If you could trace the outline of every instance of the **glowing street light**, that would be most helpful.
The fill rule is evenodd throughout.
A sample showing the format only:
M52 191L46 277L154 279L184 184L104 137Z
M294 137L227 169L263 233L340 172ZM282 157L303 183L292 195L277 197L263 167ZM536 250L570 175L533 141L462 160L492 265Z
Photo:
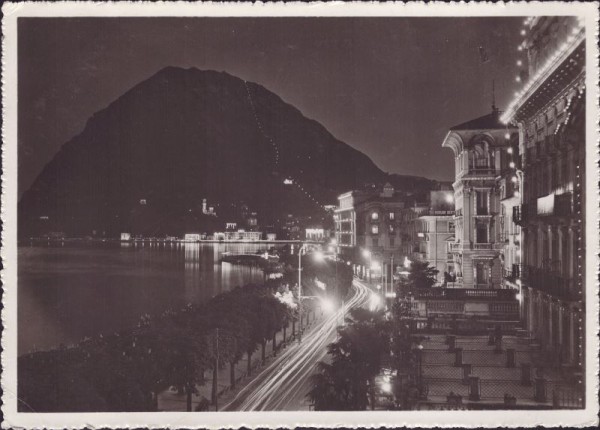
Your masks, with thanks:
M385 381L381 384L381 388L383 392L390 393L392 392L392 386L390 382L386 381Z
M372 311L376 309L380 306L381 302L381 299L379 295L374 293L372 293L370 297L369 306Z
M321 308L326 312L329 313L335 310L335 305L333 301L331 299L327 298L321 298L320 300L321 304Z

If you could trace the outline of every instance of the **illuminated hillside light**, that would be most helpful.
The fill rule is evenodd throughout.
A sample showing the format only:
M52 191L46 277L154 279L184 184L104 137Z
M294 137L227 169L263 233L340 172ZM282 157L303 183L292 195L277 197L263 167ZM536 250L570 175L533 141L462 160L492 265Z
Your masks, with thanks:
M521 64L523 64L521 60L517 60L516 64L518 65L516 66L520 66L519 67L523 65Z
M507 152L508 154L512 154L513 152L513 151L512 147L508 147L510 148L507 148Z
M512 182L515 183L519 180L518 179L516 176L513 176L511 179Z
M515 163L511 161L509 164L509 167L512 169L516 168L515 167Z
M516 82L521 82L521 78L520 76L516 76L515 79Z
M526 34L526 30L524 29L522 29L520 33L522 35L520 36L525 36Z

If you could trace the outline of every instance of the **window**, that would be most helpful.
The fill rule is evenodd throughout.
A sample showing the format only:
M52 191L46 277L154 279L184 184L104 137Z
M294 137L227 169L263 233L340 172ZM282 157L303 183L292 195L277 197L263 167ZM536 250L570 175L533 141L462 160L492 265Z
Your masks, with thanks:
M373 220L377 220L379 219L379 215L378 212L373 212L371 215L371 219Z
M389 245L390 247L394 247L395 245L395 241L394 237L390 237L389 240Z
M394 234L394 227L393 225L389 225L388 228L389 228L389 232L390 234Z
M476 229L476 242L479 243L488 243L488 231L487 226L483 225L478 225Z
M372 246L375 248L379 246L379 243L378 238L372 238Z
M450 233L454 233L455 231L455 223L451 221L449 222L448 223L448 230Z
M371 228L371 233L374 234L378 234L379 232L379 226L377 225L372 225Z
M476 214L479 215L488 215L488 195L487 191L483 190L480 190L476 191Z
M395 215L394 212L390 212L389 215L389 220L393 220L395 219Z

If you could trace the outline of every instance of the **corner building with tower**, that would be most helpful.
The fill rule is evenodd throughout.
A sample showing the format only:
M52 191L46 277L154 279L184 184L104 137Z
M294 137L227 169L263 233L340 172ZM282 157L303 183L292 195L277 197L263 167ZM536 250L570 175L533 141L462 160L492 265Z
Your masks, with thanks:
M455 157L455 180L453 184L455 204L455 241L449 245L454 259L454 266L456 274L456 286L464 288L487 289L498 289L502 287L503 273L503 262L501 257L504 246L501 202L502 196L498 180L510 166L510 158L507 150L517 135L516 127L510 127L500 121L500 111L493 105L491 113L451 128L441 146L452 149Z

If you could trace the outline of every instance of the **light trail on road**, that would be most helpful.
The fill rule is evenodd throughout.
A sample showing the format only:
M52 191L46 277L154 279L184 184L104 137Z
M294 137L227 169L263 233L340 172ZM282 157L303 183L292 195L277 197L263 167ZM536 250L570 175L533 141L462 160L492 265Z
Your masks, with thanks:
M354 294L342 307L332 314L317 322L318 324L304 333L301 342L292 344L284 351L246 386L236 396L231 402L224 406L221 410L237 411L307 410L306 395L310 387L310 377L315 371L317 363L325 358L327 354L327 345L333 341L337 334L337 329L347 312L354 308L368 305L372 291L363 283L355 279L352 284Z

